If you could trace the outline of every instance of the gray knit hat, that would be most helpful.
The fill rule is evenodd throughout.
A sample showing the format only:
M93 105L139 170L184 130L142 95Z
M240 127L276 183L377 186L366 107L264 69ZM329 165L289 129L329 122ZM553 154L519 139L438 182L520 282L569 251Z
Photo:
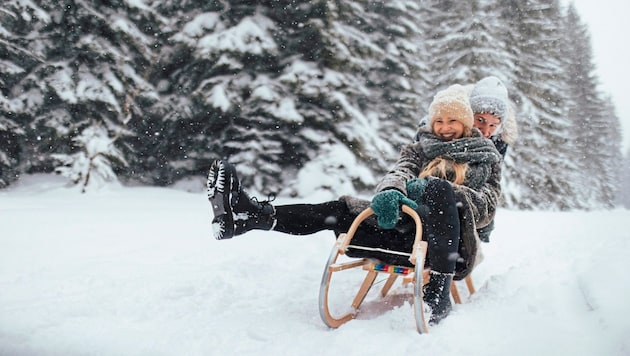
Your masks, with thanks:
M477 82L472 90L470 94L470 104L474 113L488 113L496 115L503 121L508 113L509 102L507 89L500 79L493 76L489 76Z

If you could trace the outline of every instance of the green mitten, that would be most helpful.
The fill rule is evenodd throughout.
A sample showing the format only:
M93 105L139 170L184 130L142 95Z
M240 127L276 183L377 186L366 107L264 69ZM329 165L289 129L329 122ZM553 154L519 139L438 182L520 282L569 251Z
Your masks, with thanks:
M400 192L396 190L386 190L378 193L374 196L371 202L371 207L377 217L377 221L379 226L384 229L391 229L395 227L400 216L400 208L401 204L405 204L416 210L418 205L412 200L408 198Z
M421 203L426 187L428 183L428 178L415 178L408 181L406 185L407 193L408 197L413 200L419 204Z

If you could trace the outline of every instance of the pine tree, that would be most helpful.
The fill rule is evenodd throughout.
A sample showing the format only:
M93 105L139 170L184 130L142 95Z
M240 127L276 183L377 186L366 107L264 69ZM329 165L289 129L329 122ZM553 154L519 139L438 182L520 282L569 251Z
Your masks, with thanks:
M105 128L111 138L127 132L125 126L133 114L140 114L138 100L155 97L154 92L143 74L154 60L157 34L152 31L153 26L163 20L144 9L121 3L70 1L59 3L55 1L24 2L11 1L7 6L15 18L23 19L19 25L10 26L19 30L16 36L22 56L16 58L22 69L12 79L12 89L8 96L11 100L28 104L15 111L24 118L23 127L27 127L19 148L28 159L21 160L22 170L27 172L51 170L55 165L54 153L78 158L77 151L88 150L81 140L74 139L92 126Z
M474 10L477 5L477 1L464 2L458 1L444 1L432 0L421 3L420 16L424 19L421 23L429 52L427 67L432 76L432 85L429 89L430 94L428 99L427 106L436 92L456 83L464 85L474 81L476 74L470 71L476 71L469 66L474 62L473 48L479 44L474 40L475 34L472 30L474 20Z
M74 183L81 186L81 191L85 192L89 189L99 189L106 184L114 182L118 182L117 176L112 169L112 161L127 167L127 163L122 154L114 145L116 138L110 138L107 130L100 125L96 124L88 127L82 131L80 135L73 137L79 147L85 148L71 155L65 154L53 154L52 158L60 161L61 165L56 168L56 172L69 178Z
M518 56L505 34L506 22L500 19L501 5L493 1L473 1L469 2L453 1L424 1L420 10L421 17L426 20L421 21L430 54L427 60L427 65L434 77L434 81L429 92L434 93L454 83L471 84L489 75L498 76L506 85L511 93L513 85L517 82L513 69L516 65ZM506 200L512 204L516 198L510 194L520 186L517 175L518 169L513 158L514 150L509 148L503 164L503 183ZM426 97L427 107L433 94ZM517 119L521 114L516 112Z
M139 159L139 164L161 183L167 184L182 176L204 173L212 159L226 157L236 164L247 163L239 167L244 183L259 189L274 190L282 185L283 166L298 166L306 161L310 143L301 134L308 112L297 99L301 99L291 89L293 78L288 71L293 68L292 61L300 58L302 49L310 57L318 55L319 47L308 23L308 16L317 16L316 6L305 2L261 2L233 1L184 8L177 26L179 30L170 37L172 48L164 58L166 64L156 80L164 84L160 86L162 100L152 105L150 119L135 125L135 131L148 133L139 138L135 146L144 147L152 143L149 154ZM315 125L326 122L327 115L311 103L323 94L314 81L306 84L317 90L313 92L314 98L306 98L305 108L314 108L317 112ZM315 66L297 64L295 68L305 70L324 86L323 73ZM299 43L300 40L311 41L308 47ZM326 136L325 126L319 129Z
M618 193L621 189L623 169L621 169L615 164L618 162L623 162L623 156L621 152L621 144L622 140L620 128L621 124L613 103L611 97L603 99L601 120L597 126L596 130L601 130L597 140L592 143L603 154L596 156L594 151L591 155L591 160L596 162L592 175L597 177L595 183L597 187L597 193L596 198L598 203L598 207L607 208L613 208L616 204Z
M602 98L602 94L598 89L598 79L596 75L589 35L586 27L581 21L572 3L567 9L566 24L566 50L564 56L569 73L567 90L570 95L568 115L572 122L571 129L571 135L576 151L573 155L577 165L577 179L574 184L580 193L580 197L588 208L612 207L614 203L614 193L617 180L615 173L606 168L610 166L607 162L614 162L619 160L621 156L619 144L621 138L618 132L619 120L615 114L612 105Z
M505 30L505 23L501 22L497 16L497 5L493 2L477 0L468 2L454 1L423 1L420 13L424 20L420 22L424 29L424 33L430 53L428 57L428 68L434 76L431 90L435 92L454 83L471 84L487 76L492 75L511 81L511 73L515 60L511 52L507 50L508 45L504 36Z
M179 147L163 147L168 144L151 134L141 140L154 141L163 148L150 156L156 166L178 165L185 173L202 172L213 158L226 157L239 166L244 183L256 190L280 190L305 163L331 151L333 147L347 147L358 158L357 163L374 171L385 171L397 154L396 146L410 141L417 119L412 111L418 107L416 91L422 91L422 73L416 66L421 51L417 45L418 32L411 17L414 1L398 1L385 4L369 2L291 1L253 2L241 1L205 12L191 11L178 28L183 29L171 37L174 49L166 59L167 63L182 63L165 67L161 81L170 81L161 93L165 99L153 106L149 127L136 127L135 131L157 132L172 139ZM336 162L324 169L340 178L348 172ZM373 186L373 177L357 176L353 180L358 187ZM395 14L400 22L390 21Z
M630 148L628 148L623 158L619 176L619 191L620 193L617 200L616 200L619 205L630 209Z
M427 85L430 80L425 67L421 65L426 55L426 49L422 39L422 30L416 23L417 2L397 0L388 2L359 1L353 2L334 1L329 3L323 36L325 43L329 48L326 66L342 74L349 85L339 87L337 100L351 115L351 120L343 120L336 127L343 142L348 142L363 160L369 157L371 168L378 172L382 172L391 165L398 152L397 148L410 142L421 114L425 109L421 98L427 91Z
M338 29L333 35L350 49L349 55L345 60L359 70L358 74L366 81L366 86L372 93L379 94L378 100L370 100L366 104L372 104L368 110L379 116L379 120L383 129L379 132L392 143L397 145L409 143L409 136L398 137L402 127L409 125L414 128L419 118L417 115L423 113L427 109L422 100L427 93L432 80L429 69L424 65L428 57L427 45L423 38L424 34L416 18L421 5L415 1L399 0L387 2L377 2L365 1L362 8L355 3L345 9L344 20L332 27ZM342 27L351 28L354 24L359 32L350 37L353 31L342 31ZM357 38L367 38L364 44Z
M44 25L50 19L41 8L24 6L21 2L9 1L0 5L0 27L2 34L0 42L0 189L7 186L18 179L26 162L37 160L36 156L30 155L23 143L28 142L28 124L30 120L30 109L43 99L27 89L27 93L22 93L16 88L22 79L29 74L29 69L39 65L45 61L35 47L30 45L30 35L34 28L38 28ZM36 138L41 139L42 135Z
M533 208L568 209L580 206L579 195L570 184L575 181L572 175L578 170L571 159L572 145L570 138L570 123L567 116L566 69L563 65L561 49L562 37L562 19L558 1L507 1L502 3L500 16L505 23L510 23L511 30L506 32L506 43L512 44L509 49L518 60L514 69L514 89L511 94L517 106L516 110L521 119L519 129L521 138L512 151L513 166L518 167L509 179L517 182L521 191L513 191L506 197L508 205L529 209Z

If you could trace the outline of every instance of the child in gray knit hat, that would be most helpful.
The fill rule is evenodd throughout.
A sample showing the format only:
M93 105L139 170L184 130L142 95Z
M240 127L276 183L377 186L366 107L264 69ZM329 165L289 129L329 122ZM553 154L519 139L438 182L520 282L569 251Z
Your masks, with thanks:
M510 103L507 89L501 80L493 75L479 80L474 86L470 94L470 104L474 114L474 126L480 130L485 137L491 139L501 155L505 157L509 145L515 142L517 135L517 129L514 112ZM481 241L488 242L491 233L494 229L494 219L488 225L477 229L477 232Z
M474 113L490 113L496 116L500 119L505 118L508 110L508 92L505 86L501 80L493 76L489 76L477 82L470 93L470 104Z
M517 136L517 129L513 109L511 107L507 89L501 80L493 75L482 79L475 84L470 94L470 104L474 114L474 126L478 128L486 138L492 139L500 153L505 156L509 144L513 144Z

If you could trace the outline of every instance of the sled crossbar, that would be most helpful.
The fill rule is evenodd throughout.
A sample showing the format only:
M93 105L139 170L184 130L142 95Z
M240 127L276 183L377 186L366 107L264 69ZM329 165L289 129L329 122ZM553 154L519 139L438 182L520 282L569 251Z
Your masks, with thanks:
M347 248L349 248L368 251L381 252L398 255L411 257L412 255L411 253L407 253L399 251L390 250L381 248L375 248L362 246L352 245L347 245Z
M345 270L362 266L366 263L365 262L364 260L356 260L358 261L353 261L342 263L335 263L328 266L328 270L332 272L335 272Z

